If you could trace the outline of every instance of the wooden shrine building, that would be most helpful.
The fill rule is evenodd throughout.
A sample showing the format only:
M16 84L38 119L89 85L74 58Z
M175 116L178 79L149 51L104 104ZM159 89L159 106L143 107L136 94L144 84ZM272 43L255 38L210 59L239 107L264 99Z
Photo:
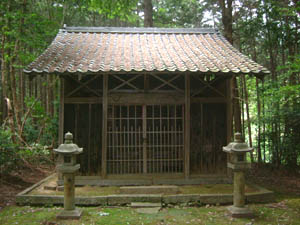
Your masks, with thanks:
M169 176L175 175L187 178L192 175L226 174L226 156L221 149L231 140L232 128L232 79L234 75L247 74L262 75L268 72L265 68L254 62L230 45L220 33L213 29L126 28L91 27L66 27L60 31L45 52L26 68L25 72L32 75L47 74L57 74L61 79L59 130L59 142L63 142L63 134L69 131L74 134L74 142L79 146L84 148L84 153L80 156L81 174L108 177L116 175L136 175L155 176L165 174Z

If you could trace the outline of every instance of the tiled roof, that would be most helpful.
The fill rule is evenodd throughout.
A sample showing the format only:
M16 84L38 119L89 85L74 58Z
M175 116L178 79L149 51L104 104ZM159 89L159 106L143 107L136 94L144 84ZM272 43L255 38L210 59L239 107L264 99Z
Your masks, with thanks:
M267 69L256 63L241 53L226 41L224 37L217 31L213 29L179 29L157 28L98 28L71 27L60 30L56 37L49 47L33 62L24 70L27 73L63 73L68 72L72 73L77 72L126 72L149 71L155 72L176 71L207 72L226 73L248 73L261 74L270 73Z

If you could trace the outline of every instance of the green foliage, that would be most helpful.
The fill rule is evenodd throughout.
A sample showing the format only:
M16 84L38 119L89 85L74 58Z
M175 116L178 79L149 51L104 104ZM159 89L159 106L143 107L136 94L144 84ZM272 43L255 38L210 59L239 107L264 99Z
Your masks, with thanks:
M163 1L153 1L154 8L153 15L154 22L155 26L160 27L199 27L203 26L204 13L204 9L201 2L194 0L165 0Z
M13 134L12 133L9 129L5 129L5 127L1 126L0 129L0 173L5 173L15 169L16 164L17 160L16 153L17 146L16 145L12 143L11 139Z
M112 19L117 17L121 19L122 20L126 20L130 22L134 22L137 19L135 11L136 11L138 0L100 0L102 1L96 0L90 0L89 6L89 10L98 12L101 15L105 15L107 18Z
M234 30L234 34L236 42L243 53L269 68L272 74L264 76L264 79L259 81L258 88L256 86L255 78L251 77L247 77L247 84L249 96L250 113L254 137L254 145L255 149L261 149L264 162L271 162L274 166L284 165L295 168L300 161L300 144L299 146L300 116L300 85L299 80L300 70L299 33L299 29L296 28L299 21L299 15L296 10L299 4L294 1L285 1L261 0L259 1L242 1L235 16ZM258 113L258 96L260 101L260 116ZM245 132L247 136L247 128Z
M55 117L51 117L46 113L44 108L42 105L41 101L37 101L34 97L28 97L25 99L25 103L27 107L27 108L31 108L31 116L25 120L24 132L23 135L26 141L27 142L33 144L38 143L42 145L52 145L54 140L56 140L58 135L58 122L57 113ZM26 118L23 118L23 122L24 120Z

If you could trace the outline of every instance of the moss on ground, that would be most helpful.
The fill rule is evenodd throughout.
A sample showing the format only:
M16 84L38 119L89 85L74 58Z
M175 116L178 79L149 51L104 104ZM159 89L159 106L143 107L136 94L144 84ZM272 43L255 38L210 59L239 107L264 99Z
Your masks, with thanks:
M125 224L125 225L129 224L133 225L138 224L150 225L159 224L168 224L173 225L184 224L197 225L195 224L225 225L229 224L238 225L252 224L267 225L271 224L292 225L300 225L300 197L295 198L290 198L280 202L271 204L262 204L252 205L248 206L255 212L255 219L233 219L229 216L225 206L193 207L185 207L165 208L156 214L139 214L134 209L123 207L108 208L102 207L88 207L82 208L84 212L82 217L80 220L68 221L56 220L56 215L63 209L60 207L33 207L27 206L21 207L13 206L4 208L0 213L0 224L3 225L20 224L24 225L45 224L56 224L65 225L97 224L114 225ZM107 213L109 214L103 217L103 213Z
M76 196L102 196L119 194L120 192L119 187L113 187L115 186L110 187L106 187L90 186L85 186L83 187L76 187L75 190ZM65 192L61 191L43 190L43 188L39 188L34 190L29 193L31 195L64 195L64 193Z
M231 184L214 184L212 185L192 185L180 186L180 192L183 194L232 194L233 192L233 185ZM245 189L245 191L246 193L257 192L258 190L251 186L247 185Z

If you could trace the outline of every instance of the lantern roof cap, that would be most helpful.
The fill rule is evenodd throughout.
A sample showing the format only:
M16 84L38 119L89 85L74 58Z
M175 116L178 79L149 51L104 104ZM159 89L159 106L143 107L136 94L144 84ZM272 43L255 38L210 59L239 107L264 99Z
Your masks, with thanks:
M83 149L78 147L77 145L73 143L73 137L72 133L68 132L65 135L65 142L62 144L56 149L53 150L57 153L64 154L78 154L82 153Z
M234 142L229 143L228 145L223 147L223 151L230 153L237 152L241 153L245 152L244 153L253 151L253 148L248 146L248 144L243 141L241 133L237 132L234 136Z

